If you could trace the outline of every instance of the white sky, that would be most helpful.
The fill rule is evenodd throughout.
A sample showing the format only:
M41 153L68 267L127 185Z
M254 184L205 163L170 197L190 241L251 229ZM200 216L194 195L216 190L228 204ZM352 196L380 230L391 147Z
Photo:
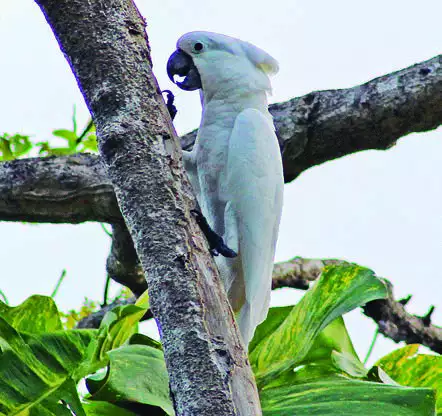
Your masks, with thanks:
M281 70L274 80L273 103L320 89L345 88L441 54L442 34L440 23L442 4L441 0L428 0L424 3L407 0L357 2L350 0L277 0L266 2L225 0L221 2L138 0L137 4L147 20L155 71L161 87L171 89L176 93L179 112L176 121L177 130L182 134L198 126L200 115L198 94L181 91L170 84L164 66L180 35L190 30L208 30L223 33L256 43L279 60ZM369 267L393 282L397 297L414 294L408 310L423 315L432 303L439 307L434 314L434 322L442 324L441 280L442 190L442 129L430 133L410 135L388 152L369 151L341 159L307 171L296 181L286 187L284 211L277 254L278 261L295 256L347 259ZM47 139L53 129L71 127L72 108L75 103L81 123L86 123L88 113L69 68L40 11L32 0L0 0L0 132L31 134L42 140ZM4 291L12 304L17 304L33 293L50 294L63 267L67 269L67 276L57 297L60 309L78 308L84 296L101 301L105 276L105 261L109 247L109 239L96 223L81 225L31 225L0 223L0 289ZM364 356L376 327L356 310L345 317L357 349ZM296 291L285 290L274 294L272 303L280 305L295 302L298 296ZM376 346L371 362L396 347L394 343L381 337Z

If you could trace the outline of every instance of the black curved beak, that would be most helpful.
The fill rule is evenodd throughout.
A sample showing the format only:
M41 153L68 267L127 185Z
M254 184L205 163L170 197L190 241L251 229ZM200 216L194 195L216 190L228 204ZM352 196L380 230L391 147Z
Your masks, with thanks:
M171 81L177 85L180 88L187 91L191 91L202 88L200 76L198 71L192 60L191 56L178 48L169 58L167 65L167 73ZM181 82L173 80L175 75L176 75L186 78Z

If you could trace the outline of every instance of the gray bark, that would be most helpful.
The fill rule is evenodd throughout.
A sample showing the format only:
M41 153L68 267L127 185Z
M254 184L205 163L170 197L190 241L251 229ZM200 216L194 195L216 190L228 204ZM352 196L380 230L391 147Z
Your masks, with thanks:
M37 0L60 45L76 77L96 125L100 152L116 194L119 206L131 235L148 284L152 310L161 325L163 334L162 341L170 379L171 393L177 415L256 415L261 413L259 399L247 356L240 341L237 328L213 261L206 248L200 230L190 214L195 202L188 181L183 172L179 143L162 100L156 80L153 76L144 22L131 0L99 0L92 2L77 0Z

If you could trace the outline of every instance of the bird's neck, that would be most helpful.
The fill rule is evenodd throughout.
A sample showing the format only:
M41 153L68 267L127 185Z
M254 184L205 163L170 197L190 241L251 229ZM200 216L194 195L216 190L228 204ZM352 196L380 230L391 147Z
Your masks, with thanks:
M224 128L233 127L234 122L239 113L246 109L251 108L257 109L267 116L271 117L268 111L268 106L267 93L264 91L223 91L209 95L202 93L201 98L203 111L200 128L216 124L222 123Z

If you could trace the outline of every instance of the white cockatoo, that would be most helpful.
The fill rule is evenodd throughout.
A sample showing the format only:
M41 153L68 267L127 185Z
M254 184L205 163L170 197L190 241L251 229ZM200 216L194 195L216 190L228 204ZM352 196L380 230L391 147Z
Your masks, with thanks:
M202 212L208 224L218 237L213 246L213 252L223 254L215 259L244 341L247 346L258 324L266 318L269 306L274 256L283 201L283 175L281 155L271 115L268 110L267 94L271 92L270 76L278 71L278 62L264 51L247 42L216 33L199 31L185 34L177 41L177 49L170 57L167 66L168 75L182 90L200 90L202 109L202 117L196 140L192 151L184 153L184 164ZM181 82L173 78L177 75L182 78Z

